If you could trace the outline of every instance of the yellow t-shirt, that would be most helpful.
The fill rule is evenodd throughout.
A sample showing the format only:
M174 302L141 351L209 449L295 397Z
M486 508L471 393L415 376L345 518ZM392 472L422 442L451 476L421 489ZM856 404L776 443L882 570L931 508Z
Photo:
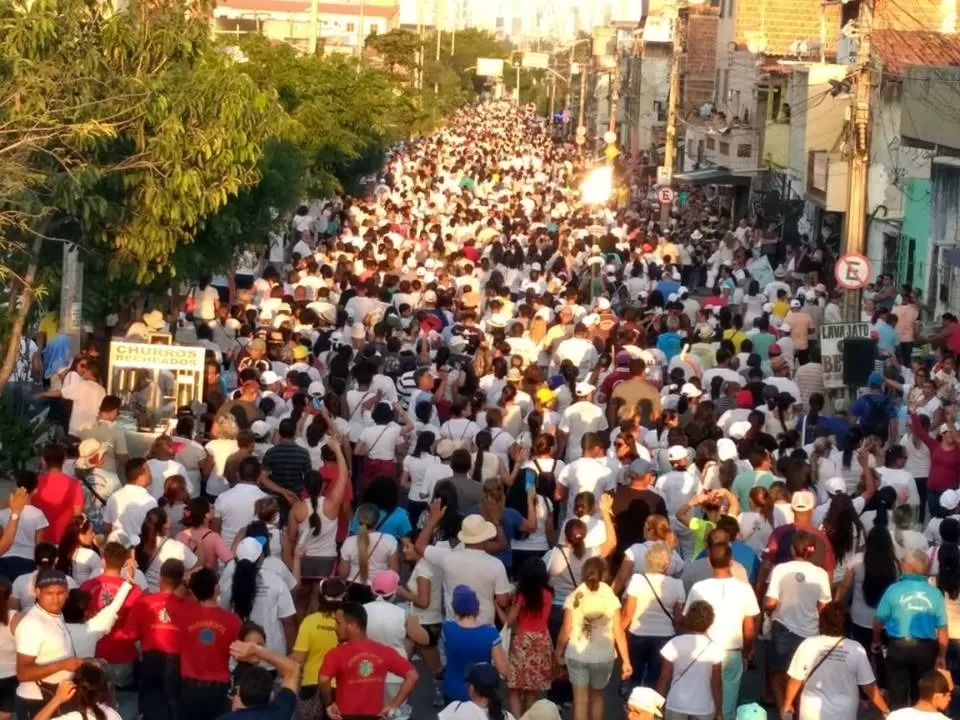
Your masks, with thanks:
M316 686L318 681L319 670L327 652L337 646L338 642L336 631L336 619L333 614L318 612L307 616L300 625L293 650L307 654L303 666L302 686Z
M774 303L773 314L781 319L785 318L788 313L790 309L789 303L785 300L778 300Z
M38 332L45 334L46 342L48 343L56 337L58 333L58 313L50 312L44 315L39 323Z

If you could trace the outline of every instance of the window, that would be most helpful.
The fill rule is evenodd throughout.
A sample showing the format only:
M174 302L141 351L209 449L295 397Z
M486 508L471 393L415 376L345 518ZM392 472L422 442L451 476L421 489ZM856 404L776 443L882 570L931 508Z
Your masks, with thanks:
M748 143L742 143L737 145L736 154L737 158L750 158L752 155L752 145Z
M350 33L356 31L355 24L350 22L349 22L347 23L346 24L346 32Z
M702 165L704 158L704 140L698 140L697 153L697 164Z
M722 142L722 140L719 144L719 150L720 154L729 156L730 152L730 146L728 142Z
M716 140L712 137L708 137L706 140L706 150L716 150Z
M692 139L687 141L686 153L688 157L693 158L695 157L694 145L694 141Z
M654 101L654 111L658 122L665 122L667 118L667 113L665 103L660 101Z

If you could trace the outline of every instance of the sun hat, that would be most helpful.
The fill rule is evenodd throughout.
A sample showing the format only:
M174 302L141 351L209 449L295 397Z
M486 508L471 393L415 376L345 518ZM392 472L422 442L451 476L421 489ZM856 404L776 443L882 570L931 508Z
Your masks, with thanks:
M88 469L93 466L93 461L104 449L103 445L96 438L87 438L81 442L78 448L78 457L75 463L76 469Z
M462 522L461 528L457 536L459 541L466 545L476 545L491 540L496 537L497 533L496 527L490 522L486 520L479 514L472 514L465 517Z
M392 596L396 593L400 583L400 578L397 572L389 569L378 571L374 576L371 585L371 590L375 595L383 597L388 597Z
M534 703L518 720L561 720L561 715L559 710L555 704L549 700L545 699L541 699Z
M164 316L159 310L154 310L143 314L142 319L145 325L151 330L157 331L163 328L165 324Z
M521 382L523 378L522 374L519 369L514 367L509 370L506 377L507 381L513 383L517 382Z
M648 687L636 687L631 692L628 698L627 703L628 707L638 711L649 713L655 717L662 717L662 709L666 699L653 689Z

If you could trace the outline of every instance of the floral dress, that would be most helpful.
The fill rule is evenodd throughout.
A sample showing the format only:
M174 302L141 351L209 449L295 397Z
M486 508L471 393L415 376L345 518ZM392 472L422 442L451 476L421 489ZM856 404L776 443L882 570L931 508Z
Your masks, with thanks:
M553 647L548 628L548 621L553 600L552 592L544 589L542 605L539 611L533 611L526 608L522 596L518 597L519 613L516 628L510 645L507 684L510 689L526 692L541 692L549 689L553 678Z

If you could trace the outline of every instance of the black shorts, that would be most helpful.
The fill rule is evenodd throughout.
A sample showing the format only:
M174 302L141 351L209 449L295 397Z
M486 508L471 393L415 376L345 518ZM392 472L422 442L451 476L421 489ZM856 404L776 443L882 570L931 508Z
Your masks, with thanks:
M0 679L0 712L13 714L17 687L19 683L16 676L9 677Z
M427 647L433 648L438 647L442 629L442 623L435 624L423 624L422 627L427 632L429 639Z

